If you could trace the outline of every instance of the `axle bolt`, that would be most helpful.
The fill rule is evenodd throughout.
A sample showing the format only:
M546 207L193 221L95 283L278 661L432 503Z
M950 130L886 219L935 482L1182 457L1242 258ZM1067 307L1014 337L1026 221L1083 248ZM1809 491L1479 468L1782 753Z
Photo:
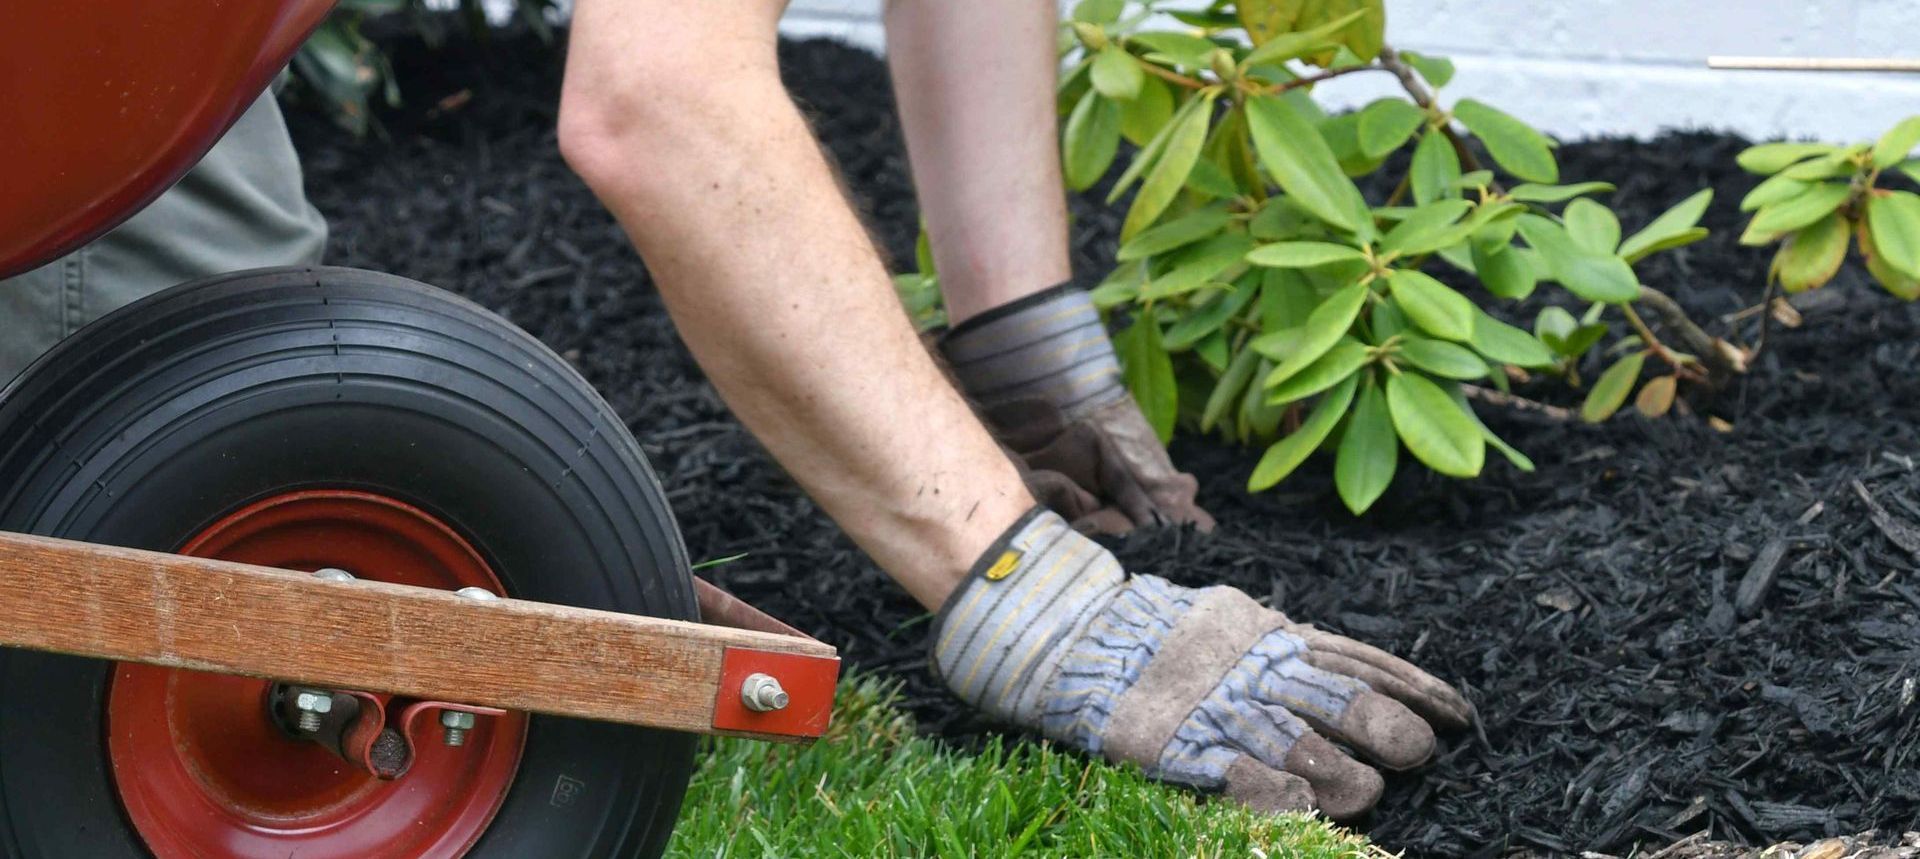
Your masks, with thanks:
M476 725L476 718L473 713L453 710L442 710L440 718L443 729L443 743L450 748L464 746L468 732Z
M331 694L323 691L310 689L300 689L295 692L295 708L298 712L298 726L301 731L307 733L316 733L321 729L324 716L332 711L333 702Z
M478 601L499 601L500 596L484 588L471 586L459 589L454 593L458 596Z
M756 712L769 712L783 709L789 705L789 696L775 677L762 673L756 673L748 676L743 683L741 694L744 705L749 709Z
M338 568L324 568L314 572L313 576L322 580L334 582L351 582L356 580L355 576L349 572Z

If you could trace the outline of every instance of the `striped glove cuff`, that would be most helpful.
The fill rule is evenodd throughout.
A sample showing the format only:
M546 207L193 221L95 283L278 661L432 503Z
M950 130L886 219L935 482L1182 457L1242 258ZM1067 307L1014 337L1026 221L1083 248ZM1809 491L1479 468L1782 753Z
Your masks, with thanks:
M1067 283L971 317L953 328L941 341L941 350L968 395L983 404L992 405L1018 399L1041 398L1072 417L1125 397L1119 365L1105 328L1088 293Z
M934 669L959 697L1001 721L1032 727L1040 726L1046 688L1071 646L1121 589L1126 577L1112 553L1074 530L1064 519L1040 506L1024 515L986 552L936 618L933 657Z

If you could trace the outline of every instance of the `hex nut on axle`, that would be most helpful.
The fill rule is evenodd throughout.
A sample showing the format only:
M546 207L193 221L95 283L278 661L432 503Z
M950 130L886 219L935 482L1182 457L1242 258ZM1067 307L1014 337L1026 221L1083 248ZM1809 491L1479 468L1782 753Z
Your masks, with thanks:
M295 708L298 713L298 726L301 731L307 733L317 733L322 726L324 716L331 712L333 703L331 694L320 690L302 689L295 693Z
M474 713L452 710L441 710L440 721L443 727L443 743L449 747L459 747L464 745L468 733L476 724L476 717Z
M763 673L753 673L744 680L741 693L743 703L750 710L757 712L767 712L781 710L788 706L790 698L776 678Z

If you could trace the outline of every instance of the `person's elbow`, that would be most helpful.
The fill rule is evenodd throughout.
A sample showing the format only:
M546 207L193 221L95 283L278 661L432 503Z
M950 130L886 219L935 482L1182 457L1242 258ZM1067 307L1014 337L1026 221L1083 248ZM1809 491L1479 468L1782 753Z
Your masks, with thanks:
M557 126L558 144L563 160L597 192L606 193L613 185L632 179L636 162L658 164L686 144L687 124L685 94L693 84L681 71L661 64L640 62L621 69L582 73L570 68L563 90Z
M617 173L617 165L623 162L631 163L639 148L652 145L645 131L644 123L636 114L636 102L645 103L601 81L576 86L570 74L563 91L557 125L558 146L563 159L571 169L597 191Z

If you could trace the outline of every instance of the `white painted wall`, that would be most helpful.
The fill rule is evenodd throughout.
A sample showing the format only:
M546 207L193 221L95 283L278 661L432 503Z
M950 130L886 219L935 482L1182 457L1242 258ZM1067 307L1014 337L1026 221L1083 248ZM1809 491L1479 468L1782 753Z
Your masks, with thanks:
M1920 75L1783 73L1708 71L1703 61L1713 54L1913 57L1920 54L1920 0L1389 0L1389 38L1400 47L1449 56L1460 70L1447 95L1482 97L1565 139L1602 134L1649 135L1666 128L1710 128L1736 131L1754 138L1805 137L1847 141L1872 138L1901 117L1920 113ZM883 0L794 0L782 27L791 36L828 36L881 51L884 39L877 17ZM1319 92L1333 104L1358 104L1394 91L1391 81L1359 75L1328 83ZM909 0L913 2L968 2L964 0Z

